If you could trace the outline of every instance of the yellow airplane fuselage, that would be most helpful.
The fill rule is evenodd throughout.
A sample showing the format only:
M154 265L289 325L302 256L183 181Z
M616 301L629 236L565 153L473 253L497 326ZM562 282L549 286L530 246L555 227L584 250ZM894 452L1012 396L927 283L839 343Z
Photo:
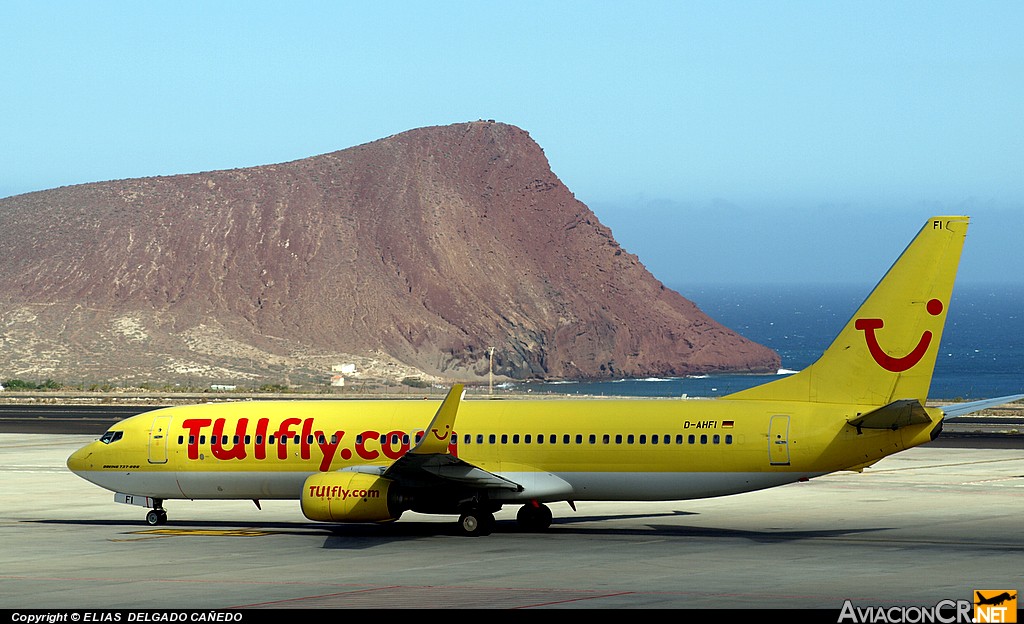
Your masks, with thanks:
M463 401L449 448L452 454L489 472L530 483L531 472L552 475L569 485L547 493L542 486L506 495L504 500L668 500L706 497L755 490L873 463L882 457L929 441L942 413L936 412L931 423L891 430L858 430L846 422L868 409L855 406L788 402L681 399L639 400L484 400ZM354 466L386 466L407 452L438 407L438 401L415 400L395 401L335 400L244 402L173 407L139 414L110 429L124 433L116 443L94 442L75 453L67 463L73 471L108 489L164 499L182 498L295 499L301 495L301 484L310 473L335 471Z

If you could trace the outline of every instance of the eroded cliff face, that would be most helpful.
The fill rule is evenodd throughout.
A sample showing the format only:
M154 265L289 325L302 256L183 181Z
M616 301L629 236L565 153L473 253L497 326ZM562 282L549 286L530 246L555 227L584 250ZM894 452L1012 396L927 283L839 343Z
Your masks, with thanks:
M488 373L488 350L494 347L494 373L515 378L609 378L735 371L764 372L778 369L778 354L721 326L680 295L664 287L553 174L542 149L522 129L496 122L474 122L413 130L353 148L284 164L215 172L115 181L60 188L0 200L0 320L4 328L0 368L8 376L27 373L64 379L119 378L163 383L184 378L253 380L327 376L333 363L350 362L397 378L420 372L440 378L467 379Z

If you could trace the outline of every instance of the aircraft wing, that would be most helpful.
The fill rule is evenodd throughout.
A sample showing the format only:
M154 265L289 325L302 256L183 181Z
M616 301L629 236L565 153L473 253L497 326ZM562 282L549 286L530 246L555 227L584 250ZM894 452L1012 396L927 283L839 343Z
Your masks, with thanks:
M945 419L950 419L959 417L988 408L995 407L1024 399L1024 394L1019 394L970 402L953 404L939 407L943 410Z
M454 430L454 424L460 402L464 394L464 385L454 384L419 441L412 449L383 470L381 476L412 487L438 485L466 486L481 489L502 489L514 491L523 491L523 486L466 462L451 454L449 450L449 440Z
M411 456L407 454L388 466L353 466L340 469L339 472L355 472L384 477L411 487L424 487L444 482L450 485L470 486L479 489L504 489L518 492L524 489L521 485L468 463L453 456L440 454Z
M509 480L475 466L451 455L445 454L415 455L407 454L397 460L385 470L382 476L409 485L421 484L428 485L430 481L440 480L452 485L459 485L482 489L502 489L514 491L524 491L522 486Z

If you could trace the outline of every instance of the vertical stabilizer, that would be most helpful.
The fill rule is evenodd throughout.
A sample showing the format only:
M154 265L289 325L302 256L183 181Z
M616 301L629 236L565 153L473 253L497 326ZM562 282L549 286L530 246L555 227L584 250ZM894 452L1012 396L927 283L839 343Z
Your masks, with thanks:
M842 330L831 345L813 365L794 375L731 395L729 399L755 399L884 405L898 399L918 399L923 406L926 400L947 314L954 281L969 221L967 216L936 216L929 220Z

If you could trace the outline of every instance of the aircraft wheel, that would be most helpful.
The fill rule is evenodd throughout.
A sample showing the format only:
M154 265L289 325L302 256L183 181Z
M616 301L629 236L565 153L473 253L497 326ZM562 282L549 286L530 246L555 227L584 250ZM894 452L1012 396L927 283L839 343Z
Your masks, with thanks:
M156 510L152 510L147 513L146 517L146 521L148 525L155 526L161 524L161 514ZM165 521L165 515L164 518Z
M528 531L543 531L550 527L552 520L552 514L549 508L543 504L537 504L535 507L532 503L522 506L517 514L517 522L522 529Z
M459 529L463 535L473 537L487 535L491 533L495 522L493 514L482 510L470 510L461 515L459 521Z

